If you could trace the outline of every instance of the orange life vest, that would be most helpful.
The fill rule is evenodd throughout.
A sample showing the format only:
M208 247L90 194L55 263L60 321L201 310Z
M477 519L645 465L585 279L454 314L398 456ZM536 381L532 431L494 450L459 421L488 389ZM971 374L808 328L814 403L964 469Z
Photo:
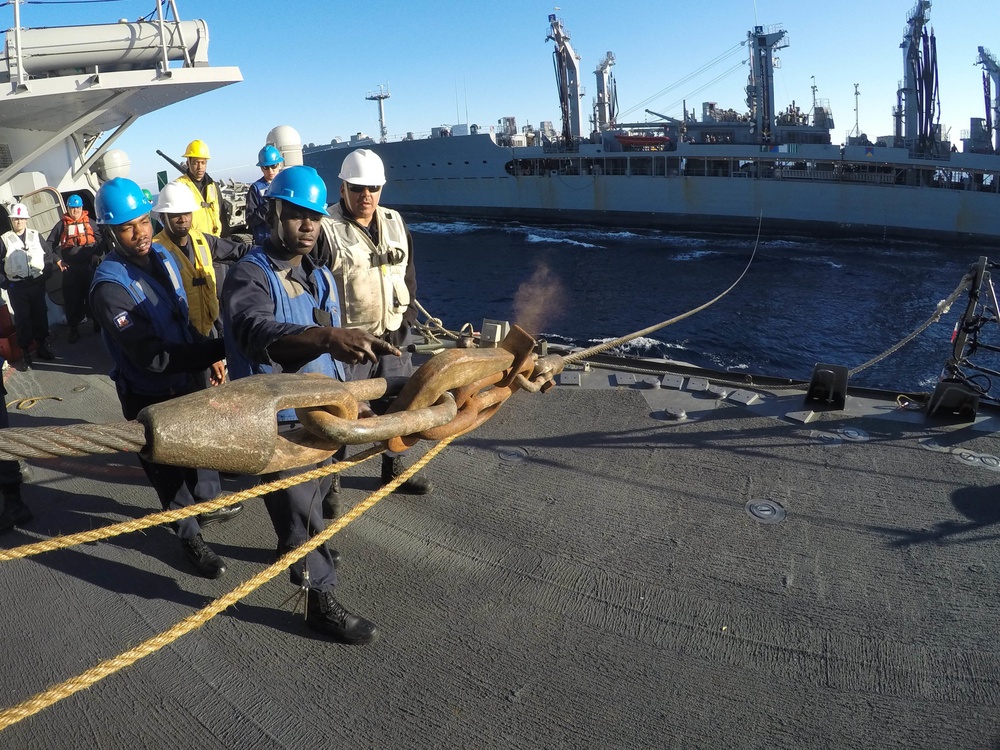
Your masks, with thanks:
M58 249L66 249L96 244L95 234L89 219L88 213L85 209L78 220L73 220L68 212L62 217L63 225Z

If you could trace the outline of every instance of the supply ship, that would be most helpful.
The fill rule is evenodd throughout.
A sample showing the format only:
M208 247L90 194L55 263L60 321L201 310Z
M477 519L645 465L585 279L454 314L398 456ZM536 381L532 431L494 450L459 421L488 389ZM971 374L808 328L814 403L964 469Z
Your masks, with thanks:
M1000 737L1000 612L996 441L1000 411L972 374L971 349L987 350L1000 315L989 274L997 268L983 256L948 300L967 299L948 369L957 384L934 395L854 387L839 366L820 366L810 384L768 374L720 372L605 354L565 367L546 393L519 391L484 425L459 437L426 467L437 488L422 498L391 494L352 519L331 540L341 553L339 598L378 623L382 636L370 647L352 648L312 635L289 602L295 595L283 573L178 638L160 637L275 563L275 538L260 498L249 499L240 518L209 528L205 538L230 564L222 580L195 577L167 526L29 553L23 548L147 516L160 506L134 456L116 442L89 456L33 454L25 467L24 496L35 517L0 539L4 616L0 628L0 746L21 749L440 747L553 748L995 748ZM81 100L76 90L118 83L82 108L90 113L138 97L92 123L80 112L40 135L0 129L12 151L2 187L19 198L42 189L53 198L88 187L97 129L116 128L172 96L192 95L238 79L237 69L179 68L168 77L153 62L117 76L60 68L27 82L29 92L52 89L51 107ZM12 424L57 443L68 428L122 423L109 357L95 340L71 350L55 327L57 360L3 373ZM344 471L343 502L353 512L380 487L377 461ZM251 435L205 409L196 421L214 445L250 451ZM226 490L254 489L255 476L226 476ZM616 159L673 158L663 152L616 152ZM505 347L506 337L479 335L479 348ZM627 180L670 180L668 175L599 175ZM952 286L931 293L929 313ZM572 176L529 175L550 184ZM925 187L871 185L889 191ZM134 653L157 638L159 649Z
M919 0L910 12L902 41L903 73L890 135L872 140L858 133L842 145L830 142L834 123L829 103L815 98L806 112L793 104L780 111L774 97L774 52L788 44L784 28L756 26L746 36L750 67L745 114L704 103L698 120L692 110L679 118L659 116L649 123L617 123L612 53L596 67L597 91L590 135L584 131L578 58L560 19L550 15L548 38L553 41L563 132L527 127L519 133L513 118L505 118L496 130L465 126L436 129L430 138L385 142L369 138L306 148L305 161L334 183L347 146L371 147L385 160L393 206L405 211L461 217L736 232L761 227L765 234L919 240L990 245L1000 244L1000 104L1000 65L984 47L977 48L990 102L983 117L970 119L969 135L956 145L946 140L937 121L936 37L927 29L931 0Z

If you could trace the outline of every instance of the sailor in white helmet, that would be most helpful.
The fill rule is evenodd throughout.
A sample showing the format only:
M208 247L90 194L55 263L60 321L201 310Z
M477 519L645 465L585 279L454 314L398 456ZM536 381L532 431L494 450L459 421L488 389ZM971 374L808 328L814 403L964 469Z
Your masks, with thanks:
M334 275L342 304L344 326L361 328L400 349L403 356L379 358L377 362L364 362L348 367L348 379L357 380L375 377L409 376L415 371L406 346L412 342L410 328L416 321L416 313L411 303L417 293L412 237L399 213L379 205L386 180L384 166L380 157L371 149L357 149L346 156L340 172L340 202L329 208L329 217L323 219L321 236L314 251L318 260L328 265ZM384 485L404 471L401 455L387 453L383 455L381 478ZM430 480L418 473L402 485L399 491L411 494L428 494L432 489ZM336 482L323 507L328 518L337 515ZM376 411L383 411L379 404L372 404Z
M16 203L8 210L12 229L0 236L0 286L7 291L11 304L19 347L23 352L23 365L29 369L32 364L31 346L36 345L35 353L42 359L51 360L55 357L47 345L49 333L48 316L45 299L45 282L53 272L56 262L48 242L35 230L27 227L29 212L27 206L22 203Z

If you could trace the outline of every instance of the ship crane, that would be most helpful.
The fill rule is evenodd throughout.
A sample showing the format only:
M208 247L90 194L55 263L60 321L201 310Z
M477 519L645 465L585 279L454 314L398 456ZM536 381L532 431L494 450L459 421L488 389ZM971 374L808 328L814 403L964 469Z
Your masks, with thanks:
M747 87L747 103L750 108L750 116L754 123L758 142L763 143L770 142L775 124L774 87L774 51L788 46L785 30L779 28L766 32L762 26L756 26L752 32L748 32L751 54L751 70Z
M611 70L616 61L614 54L609 50L605 57L598 65L595 71L597 82L597 95L594 105L594 129L599 132L615 127L618 110L617 91L615 78Z
M990 52L979 46L978 48L979 56L977 63L984 67L983 76L984 93L986 109L986 127L987 137L992 132L994 139L993 147L995 153L1000 153L1000 65L997 60Z
M564 144L568 145L583 138L583 124L580 103L582 95L580 84L579 57L569 42L570 35L564 28L561 21L552 13L548 17L550 29L545 41L554 41L556 46L553 52L553 58L559 95L563 126L562 135Z
M900 45L904 58L904 74L903 85L897 94L896 122L894 135L897 144L916 151L929 152L933 150L935 139L934 123L940 113L936 48L936 41L932 30L929 35L926 29L931 0L919 0L908 17L906 33Z

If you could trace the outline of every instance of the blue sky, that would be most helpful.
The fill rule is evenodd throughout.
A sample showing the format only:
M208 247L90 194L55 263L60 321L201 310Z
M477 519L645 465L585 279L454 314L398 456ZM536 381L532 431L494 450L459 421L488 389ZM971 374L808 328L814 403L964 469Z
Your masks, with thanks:
M132 158L132 177L146 186L155 182L155 171L166 166L155 149L179 157L190 138L203 138L213 151L210 171L215 178L254 179L256 153L271 128L282 123L296 128L306 143L348 138L354 132L378 135L377 106L364 95L387 83L392 96L386 103L389 135L426 134L435 126L463 121L489 126L505 115L515 116L519 125L559 119L549 42L544 41L553 4L531 0L506 3L292 1L280 4L261 0L177 0L181 19L202 18L209 24L211 64L240 67L245 81L143 118L116 142ZM902 73L900 42L913 0L845 0L822 6L797 0L718 0L712 3L665 1L627 5L595 0L563 0L556 12L572 35L587 93L582 106L589 115L595 87L592 71L608 50L615 53L620 110L624 113L660 93L626 118L644 119L643 107L674 116L708 101L745 112L746 33L754 24L784 26L791 44L781 52L775 87L779 110L794 100L804 110L811 104L813 76L819 98L830 100L835 120L834 141L843 141L855 122L854 83L860 84L859 126L870 137L892 133L891 114ZM981 68L975 64L979 44L1000 56L1000 29L995 0L934 0L929 17L937 35L943 124L957 143L972 117L984 116ZM89 4L32 4L22 7L22 24L32 26L112 22L120 18L137 19L154 9L153 0L124 0ZM3 7L0 26L13 25L11 7Z

